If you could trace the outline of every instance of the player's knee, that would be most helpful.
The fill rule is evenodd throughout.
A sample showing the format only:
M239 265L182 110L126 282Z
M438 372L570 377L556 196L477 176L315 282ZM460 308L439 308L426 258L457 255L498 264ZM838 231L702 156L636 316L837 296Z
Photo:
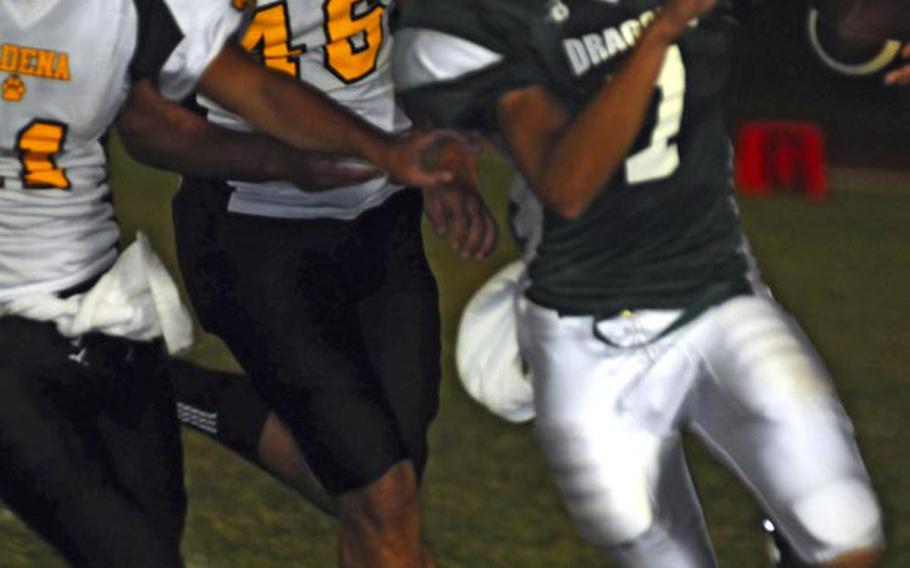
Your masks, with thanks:
M882 547L883 537L880 509L872 489L864 480L849 478L835 481L824 485L795 503L793 509L796 517L806 529L823 547L817 559L823 566L846 568L873 566Z
M341 520L345 524L360 527L366 530L381 532L395 531L405 525L418 513L418 494L416 476L410 462L402 461L390 468L377 480L363 487L342 494L339 498Z
M603 548L611 548L619 546L627 546L639 540L653 528L654 524L653 512L650 505L644 505L641 500L618 494L614 494L607 499L602 495L589 506L584 505L571 507L572 515L582 537L591 544Z

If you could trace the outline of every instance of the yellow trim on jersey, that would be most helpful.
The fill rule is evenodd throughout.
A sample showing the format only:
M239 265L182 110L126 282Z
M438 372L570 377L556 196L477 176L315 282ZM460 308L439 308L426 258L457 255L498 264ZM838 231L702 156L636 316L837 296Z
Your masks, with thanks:
M68 53L11 44L2 44L0 48L0 72L5 72L38 77L52 80L69 81L71 77Z

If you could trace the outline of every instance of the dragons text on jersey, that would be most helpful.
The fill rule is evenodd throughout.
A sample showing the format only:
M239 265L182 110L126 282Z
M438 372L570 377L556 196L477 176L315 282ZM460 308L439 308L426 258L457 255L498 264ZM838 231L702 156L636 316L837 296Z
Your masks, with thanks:
M569 38L563 39L563 46L570 61L575 75L580 76L602 63L606 63L615 57L623 54L634 47L643 30L652 22L655 16L655 11L649 10L644 12L638 17L626 20L621 25L608 27L600 32L592 33L587 33L580 37Z

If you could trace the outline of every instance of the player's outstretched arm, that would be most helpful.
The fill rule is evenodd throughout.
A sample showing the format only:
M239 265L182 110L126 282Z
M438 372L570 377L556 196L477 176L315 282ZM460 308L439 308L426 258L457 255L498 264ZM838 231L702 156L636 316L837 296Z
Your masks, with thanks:
M153 166L196 176L251 181L285 180L304 185L308 190L327 189L358 183L382 175L379 170L366 164L352 164L350 159L317 152L299 151L264 135L234 131L212 124L200 116L161 96L149 81L141 81L132 87L128 100L120 112L117 123L121 138L130 154L136 159Z
M903 47L902 56L908 61L903 67L887 74L885 78L885 83L888 85L901 85L903 86L910 85L910 42Z
M523 174L544 202L563 217L571 219L581 215L624 160L643 125L655 86L669 47L692 21L713 8L717 0L670 0L643 35L638 45L620 70L581 111L570 119L555 98L542 86L536 85L507 93L497 102L500 127L513 158Z
M299 149L316 150L364 158L387 172L395 180L408 185L425 186L452 181L452 174L444 171L430 171L423 163L423 154L449 135L441 132L425 133L410 132L396 136L379 130L337 104L320 92L281 74L270 72L249 59L235 46L226 46L207 67L198 84L199 91L227 109L240 115L257 129Z

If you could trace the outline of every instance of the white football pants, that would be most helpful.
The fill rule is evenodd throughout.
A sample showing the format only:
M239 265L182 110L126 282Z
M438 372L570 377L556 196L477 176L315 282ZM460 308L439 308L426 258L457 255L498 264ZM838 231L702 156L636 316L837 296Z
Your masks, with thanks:
M823 364L794 321L770 298L742 295L715 307L665 337L658 336L679 316L680 311L646 311L629 313L596 323L601 339L595 336L593 317L566 317L522 299L519 309L522 350L532 368L539 439L566 504L584 538L609 550L622 567L710 567L716 564L680 443L682 430L692 431L744 482L805 561L821 564L848 550L879 545L882 540L880 510L856 446L851 425L838 400Z

